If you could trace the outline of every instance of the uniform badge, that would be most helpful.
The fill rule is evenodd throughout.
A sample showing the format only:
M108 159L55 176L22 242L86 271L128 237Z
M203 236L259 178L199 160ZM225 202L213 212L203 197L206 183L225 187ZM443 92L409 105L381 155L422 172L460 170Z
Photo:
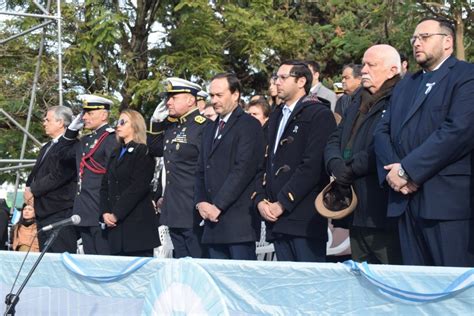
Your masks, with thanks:
M172 140L172 143L187 143L187 136L184 130L181 130L178 135Z
M195 122L199 124L203 124L206 120L206 118L200 115L197 115L194 119Z

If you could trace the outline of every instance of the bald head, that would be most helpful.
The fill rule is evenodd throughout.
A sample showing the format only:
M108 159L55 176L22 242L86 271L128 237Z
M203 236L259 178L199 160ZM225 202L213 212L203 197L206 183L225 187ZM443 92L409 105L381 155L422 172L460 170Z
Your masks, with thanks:
M389 45L383 44L379 45L374 45L365 51L362 62L363 66L362 71L362 85L373 94L378 91L384 82L394 77L400 73L401 65L400 56L396 49Z

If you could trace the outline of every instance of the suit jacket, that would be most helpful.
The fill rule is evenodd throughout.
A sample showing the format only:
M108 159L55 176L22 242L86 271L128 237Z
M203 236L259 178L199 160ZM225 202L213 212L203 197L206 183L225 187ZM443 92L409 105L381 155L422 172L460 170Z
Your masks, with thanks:
M354 189L358 198L358 203L353 215L352 221L353 226L378 228L395 227L392 219L387 219L386 212L388 200L388 187L380 187L378 182L373 134L376 127L387 107L392 93L390 93L375 103L363 119L356 133L352 142L352 157L345 162L351 167L355 175L355 180L353 184ZM332 159L340 159L344 160L343 153L352 135L354 126L357 120L361 99L360 91L353 96L353 102L348 106L343 120L339 125L336 131L329 138L325 151L325 157L326 169Z
M298 101L289 118L280 140L276 154L274 150L276 137L282 112L282 107L277 108L270 116L268 123L268 145L266 151L265 172L262 178L257 180L257 195L255 199L256 205L265 198L271 202L279 201L283 206L285 211L274 224L267 222L268 229L274 233L281 233L296 236L317 238L323 240L327 240L327 219L322 217L316 212L314 204L317 195L327 184L329 180L324 167L324 150L328 137L336 128L334 116L326 104L320 102L313 94ZM271 234L267 234L269 239L273 239Z
M100 203L101 213L113 213L118 220L116 227L108 229L108 239L112 254L122 252L131 252L152 249L159 245L157 218L153 207L150 183L152 179L155 164L153 158L149 156L146 145L132 142L127 145L127 149L120 159L121 148L114 151L111 156L108 164L107 171L103 178L100 193L101 198Z
M468 219L474 217L473 205L474 191L472 171L474 158L474 65L449 57L433 75L430 81L431 87L423 87L423 92L415 101L414 99L421 80L421 71L405 78L394 88L390 106L377 128L375 135L375 148L377 156L380 184L385 181L386 172L382 166L399 161L412 180L420 186L417 192L407 197L390 189L388 211L389 216L399 216L404 212L411 201L416 202L417 208L412 210L416 216L427 219L442 220Z
M34 198L35 213L39 219L47 217L55 213L72 208L74 201L76 189L76 170L73 161L63 159L67 150L71 148L70 144L61 136L57 141L45 155L47 148L51 145L52 140L45 144L40 150L36 163L28 177L26 184L30 188Z
M223 130L221 138L214 140L219 120L207 126L203 134L202 143L196 178L195 195L195 204L206 201L214 205L222 211L219 217L219 222L215 223L206 221L202 238L202 243L213 244L219 244L249 242L257 240L260 224L257 212L254 208L251 198L255 189L255 181L256 175L263 162L264 148L262 127L256 119L244 112L241 108L237 107L231 115Z

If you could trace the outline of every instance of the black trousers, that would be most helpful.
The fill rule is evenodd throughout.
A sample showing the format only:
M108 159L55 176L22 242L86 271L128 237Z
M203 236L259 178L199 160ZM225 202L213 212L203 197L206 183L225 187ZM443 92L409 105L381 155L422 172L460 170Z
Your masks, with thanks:
M212 259L224 259L247 260L256 260L256 242L243 242L245 243L223 244L208 244L209 256Z
M173 257L176 258L192 257L195 258L203 258L204 256L203 247L200 242L202 234L202 228L171 228L170 226L169 231L170 235L173 245Z
M48 252L53 253L64 253L62 252L77 253L77 241L78 237L74 226L65 226L60 229L58 236L48 249ZM39 231L43 227L51 224L71 217L72 215L72 209L68 209L50 215L46 217L36 217L37 227ZM44 248L45 244L52 232L51 230L47 232L43 232L38 234L38 239L39 245L41 252Z
M83 249L85 254L110 255L110 249L107 238L107 231L101 229L99 225L95 226L83 226L77 227L78 232L79 232L82 239Z
M326 262L326 241L322 240L283 234L278 234L278 237L273 242L278 262L279 261L313 262Z
M139 251L127 252L122 251L122 252L114 254L114 255L123 256L143 257L153 257L153 253L154 249L150 249L148 250L143 250Z

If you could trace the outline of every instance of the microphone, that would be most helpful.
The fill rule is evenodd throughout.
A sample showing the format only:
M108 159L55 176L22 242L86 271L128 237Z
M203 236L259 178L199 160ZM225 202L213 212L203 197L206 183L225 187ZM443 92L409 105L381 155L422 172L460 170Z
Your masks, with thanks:
M54 229L61 228L65 226L74 225L78 225L81 221L81 219L79 215L72 215L71 217L54 223L43 227L37 232L46 232Z

